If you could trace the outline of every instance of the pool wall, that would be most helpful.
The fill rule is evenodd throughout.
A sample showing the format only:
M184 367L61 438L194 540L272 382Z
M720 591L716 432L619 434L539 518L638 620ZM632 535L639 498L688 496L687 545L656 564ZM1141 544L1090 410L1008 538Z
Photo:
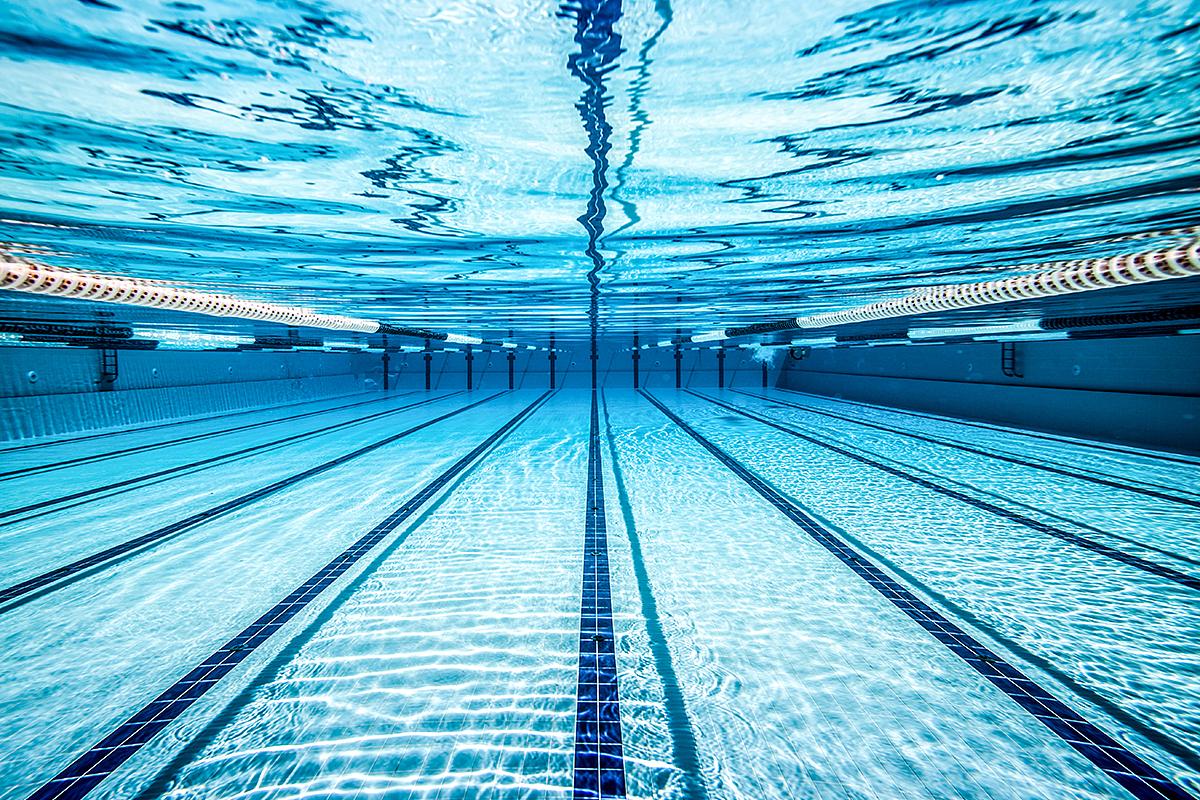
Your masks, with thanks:
M833 347L793 351L776 349L765 370L755 351L727 346L722 367L718 349L693 348L681 351L677 377L683 387L759 388L768 386L1032 429L1183 452L1200 452L1200 369L1200 337L1147 335L1099 339L1029 340L1009 348L1007 365L1001 342ZM0 365L0 437L14 439L383 390L384 362L380 352L118 350L118 377L108 385L102 379L102 351L87 348L5 347ZM509 352L472 349L432 352L426 366L426 353L389 353L387 387L393 390L497 390L509 388ZM599 348L598 381L605 388L634 388L666 389L676 386L676 357L670 347L638 351L636 366L629 346L612 342ZM587 342L559 342L553 361L553 385L558 388L590 387L591 369ZM541 389L551 385L551 357L546 351L517 351L511 363L513 389Z
M589 348L586 342L560 342L553 363L555 388L587 388L592 384ZM635 352L619 342L600 345L597 372L599 386L607 388L635 388ZM676 384L676 364L674 351L670 347L636 351L636 385L645 388L673 388ZM682 349L679 367L680 384L685 387L717 386L722 383L721 368L717 350L705 348ZM730 346L724 352L724 386L761 387L763 380L762 362L756 359L753 351ZM514 352L513 387L519 389L547 388L550 383L551 364L547 352ZM508 353L494 352L472 352L471 383L473 388L508 388ZM465 352L433 353L430 368L430 386L434 389L457 389L466 387L467 369ZM425 388L424 353L408 353L392 357L393 384L411 388ZM767 368L767 386L775 386L784 360L783 351L776 351Z
M82 348L0 347L0 437L14 439L178 417L207 414L265 405L292 403L359 392L374 384L379 357L345 353L293 352L118 351L118 378L108 387L101 382L101 351Z
M118 350L117 379L105 384L101 350L88 348L20 346L0 348L0 438L10 440L188 416L193 416L384 390L383 359L381 352ZM554 358L554 385L558 388L587 388L591 383L587 343L564 343ZM469 387L466 351L433 352L429 361L429 389L455 392ZM471 351L470 388L477 390L500 390L509 388L508 352ZM684 350L678 374L683 387L713 387L723 382L716 350ZM387 387L395 392L426 389L425 353L389 353ZM600 385L612 388L634 387L634 353L621 344L601 347L598 374ZM639 352L637 383L646 388L674 388L677 366L672 349L659 349ZM514 352L513 387L519 389L547 389L551 383L549 354L543 351ZM762 365L748 349L728 348L725 355L724 385L760 389L764 379ZM767 368L766 383L774 387L784 358L780 352Z
M1116 338L1063 339L1019 342L1015 349L1015 367L1006 374L1001 342L813 348L802 359L789 358L779 380L780 387L829 396L1103 440L1187 452L1200 452L1200 340L1198 336L1165 335Z

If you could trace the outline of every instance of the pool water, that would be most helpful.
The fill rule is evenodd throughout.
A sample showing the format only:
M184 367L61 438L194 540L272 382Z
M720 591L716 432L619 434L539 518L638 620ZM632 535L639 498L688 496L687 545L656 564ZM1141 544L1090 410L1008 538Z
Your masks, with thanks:
M6 0L0 4L0 800L1092 800L1200 799L1199 8L1195 0ZM847 325L858 309L915 291L1044 272L1056 261L1141 265L1055 286L1090 289ZM79 299L78 282L45 269L93 272L112 302L126 277L157 284L135 306ZM277 306L191 300L179 288Z
M59 788L106 774L89 796L108 798L546 798L1029 798L1182 797L1200 792L1200 593L1200 459L970 423L781 390L375 392L211 417L13 442L4 447L6 498L20 498L0 520L3 598L0 608L0 798L29 797L117 731L137 728L139 710L189 701L157 716L174 723L105 750ZM1027 689L1056 699L1077 727L1013 699ZM288 616L261 636L236 637L290 596ZM233 663L204 685L197 669ZM1089 745L1075 733L1098 730L1109 744ZM310 582L333 562L340 571L323 585Z
M409 325L545 344L548 334L577 339L594 323L603 335L652 342L672 335L830 311L897 296L908 288L1022 275L1020 265L1175 246L1180 227L1195 226L1197 53L1195 0L979 0L974 2L726 0L180 0L9 0L0 6L0 240L57 265L170 282L251 299ZM148 321L145 327L248 333L234 321L183 317ZM1029 317L1019 306L980 309L966 324L1004 326ZM1125 294L1119 311L1153 309L1172 299ZM37 306L38 318L72 318L70 304Z

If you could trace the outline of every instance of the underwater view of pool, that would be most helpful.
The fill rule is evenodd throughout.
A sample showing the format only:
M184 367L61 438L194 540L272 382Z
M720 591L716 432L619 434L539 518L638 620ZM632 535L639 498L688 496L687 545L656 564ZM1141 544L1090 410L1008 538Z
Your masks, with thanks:
M1198 800L1200 788L1200 6L1193 0L8 0L0 5L0 800Z

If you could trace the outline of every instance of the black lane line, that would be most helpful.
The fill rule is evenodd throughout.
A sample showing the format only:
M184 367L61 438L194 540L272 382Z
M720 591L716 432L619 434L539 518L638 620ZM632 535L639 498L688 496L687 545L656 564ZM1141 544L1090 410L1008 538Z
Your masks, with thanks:
M134 551L156 543L264 498L306 479L320 474L394 442L409 435L502 396L501 392L447 413L328 461L150 532L110 547L86 557L0 590L0 614L5 613L27 602L64 586L72 579L83 577L83 573L90 574L97 568Z
M1009 496L962 481L953 479L945 475L940 475L941 480L947 484L957 486L975 493L1000 500L1015 507L1048 517L1109 539L1114 539L1137 548L1200 568L1200 560L1185 554L1139 540L1123 534L1107 531L1088 523L1026 503ZM745 392L739 392L747 396L766 399L761 395ZM797 409L808 410L805 406L796 405ZM769 400L767 402L783 402Z
M255 413L262 413L335 400L375 393L355 392L348 394L322 398L318 398L277 405L268 405L228 412L219 412L197 417L176 419L139 427L129 427L73 437L11 446L0 448L0 454L60 445L71 444L118 435L137 433L191 423L198 423L220 418L227 418Z
M503 436L527 418L550 393L546 392L459 460L268 611L227 642L204 661L126 721L30 796L29 800L76 800L87 794L178 717L251 653L414 513Z
M588 456L588 478L583 565L584 569L581 601L576 725L574 749L573 800L596 800L600 798L626 798L626 791L608 557L602 457L600 448L597 391L593 388L591 395Z
M1088 538L1034 519L951 488L936 483L822 440L810 436L764 417L701 394L687 390L690 394L726 409L856 461L985 511L1005 518L1024 526L1143 571L1166 579L1191 589L1200 591L1200 578L1147 560Z
M1193 499L1136 485L1099 477L1089 473L1073 471L1047 464L1028 461L1014 456L975 448L964 444L853 418L779 399L768 399L761 395L734 389L736 393L795 408L803 411L902 436L1023 466L1085 481L1112 488L1133 492L1163 500L1200 508L1200 500Z
M146 780L138 793L120 800L159 800L179 789L180 776L238 716L257 699L265 688L283 678L286 670L346 603L372 579L375 573L401 549L411 535L417 531L453 498L458 489L476 473L483 461L479 458L464 470L417 514L409 518L393 537L374 552L369 562L363 565L354 576L344 582L318 612L313 614L299 631L289 635L285 644L280 645L275 655L251 675L245 676L243 688L219 708L204 715L209 721L181 747L176 750L170 760L157 766L153 777ZM494 449L507 435L493 443Z
M374 403L395 399L397 395L378 397L332 408L320 409L286 417L278 418L207 432L100 453L0 472L0 481L22 476L41 473L72 466L104 460L166 447L220 435L267 426Z
M643 389L640 393L675 424L743 481L891 603L1102 771L1140 800L1196 800L1191 795L1117 741L1062 702L1019 670L947 619L836 536L808 514L696 431Z
M675 670L643 554L635 519L626 487L605 399L603 410L606 435L617 494L625 529L630 545L632 565L639 591L652 656L663 686L664 706L675 764L681 775L680 796L683 800L706 800L707 791L699 756L699 749L681 686Z
M779 388L779 391L825 401L830 401L880 411L970 427L1007 434L1018 435L1064 444L1072 445L1111 452L1123 455L1135 455L1164 460L1191 466L1200 465L1200 460L1167 451L1149 450L1133 447L1123 447L1093 440L1078 439L1020 428L996 425L893 407L805 392L793 389ZM764 394L759 396L768 397Z
M329 432L364 423L461 394L461 392L420 400L413 403L292 435L145 474L15 508L0 511L0 520L86 498L96 500L109 498L114 494L105 494L103 498L96 495L121 489L152 481L186 471L197 470L225 461L321 435ZM84 503L72 503L72 508Z

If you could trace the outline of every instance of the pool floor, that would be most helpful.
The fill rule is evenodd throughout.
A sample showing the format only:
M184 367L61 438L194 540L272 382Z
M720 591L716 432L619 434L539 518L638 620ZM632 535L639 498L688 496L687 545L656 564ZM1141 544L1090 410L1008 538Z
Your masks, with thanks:
M1059 798L1190 797L1200 789L1200 460L787 392L704 389L647 391L377 392L231 414L3 444L4 509L0 518L0 798L193 798Z

